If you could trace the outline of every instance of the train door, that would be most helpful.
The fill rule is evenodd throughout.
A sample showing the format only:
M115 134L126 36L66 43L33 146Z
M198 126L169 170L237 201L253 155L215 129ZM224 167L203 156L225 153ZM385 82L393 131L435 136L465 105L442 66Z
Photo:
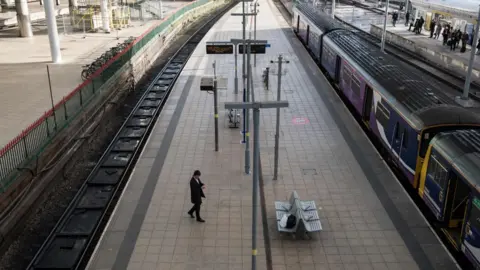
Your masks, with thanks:
M448 239L457 249L460 247L462 236L462 231L464 223L466 216L466 211L469 198L470 194L470 189L468 185L454 173L452 171L449 175L449 179L447 201L445 216L446 216L443 230L446 234Z
M428 163L425 177L423 198L427 205L431 210L439 222L444 223L449 219L445 217L446 201L446 197L448 193L449 185L449 172L446 167L443 158L433 150L428 158Z
M306 40L306 42L305 40L307 47L309 44L309 40L310 34L309 36L310 30L310 29L309 25L307 25Z
M342 62L340 56L337 55L336 57L335 64L335 76L334 80L336 84L339 84L340 80L340 76L341 66Z
M397 121L394 127L390 144L392 150L397 156L398 154L397 158L392 159L398 164L396 165L400 165L399 162L401 146L403 138L403 135L399 121L398 123Z
M373 93L373 89L367 84L366 83L364 98L364 103L362 115L362 119L367 126L368 127L369 127L369 123L372 107Z
M299 31L300 17L301 16L297 15L297 20L296 31L298 34Z

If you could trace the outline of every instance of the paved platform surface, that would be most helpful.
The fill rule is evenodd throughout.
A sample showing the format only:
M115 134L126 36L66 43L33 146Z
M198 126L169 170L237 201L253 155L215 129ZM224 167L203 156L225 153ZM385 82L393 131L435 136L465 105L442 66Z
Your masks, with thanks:
M429 59L433 60L459 74L465 77L471 53L471 46L467 45L466 51L462 53L460 51L461 41L458 47L453 51L451 51L449 46L443 45L443 36L440 36L438 39L430 38L430 31L422 29L421 34L416 34L408 30L409 27L405 26L405 21L401 20L395 27L392 26L391 21L388 22L387 27L387 31L395 35L400 36L409 40L415 44L415 46L425 52L425 54L430 56ZM474 61L472 79L478 83L480 83L480 57L476 54ZM377 24L376 26L383 28L383 24ZM477 42L475 40L474 45L476 46Z
M274 100L276 91L261 89L261 71L281 53L291 62L286 65L287 72L283 79L283 97L289 101L291 107L282 110L281 122L280 173L278 181L271 181L272 170L275 110L261 111L261 155L265 185L270 242L273 269L455 269L455 265L395 178L385 165L292 32L274 5L267 0L260 0L257 31L257 39L267 39L272 45L265 55L257 55L257 67L253 69L256 100ZM227 40L241 37L241 19L228 13L209 32L194 53L177 82L101 239L88 266L90 270L111 269L250 269L251 247L252 179L243 173L243 149L239 129L228 129L223 102L239 100L242 96L233 94L234 59L232 55L205 55L205 41ZM295 241L276 233L273 201L285 199L294 188L302 198L315 200L325 229L311 241ZM217 75L228 79L228 89L219 90L220 125L220 152L214 152L213 96L199 90L200 77L213 74L212 63L217 60ZM206 198L202 206L202 216L207 223L197 223L185 213L191 208L189 181L195 169L202 170L202 180L206 185ZM266 254L260 214L258 222L258 269L266 269ZM305 125L292 125L294 118L303 118ZM273 78L270 85L275 86L277 81Z
M16 33L18 29L12 29L0 32L0 88L0 115L2 115L0 123L0 149L23 130L40 117L43 113L51 108L51 103L46 65L49 65L52 90L54 102L56 103L82 83L81 74L82 66L92 62L106 51L131 36L140 36L151 27L161 21L157 20L146 20L144 21L132 21L131 27L117 31L113 31L109 34L101 33L76 33L59 31L62 60L62 64L51 64L51 57L48 37L45 27L38 27L32 38L20 38L12 36L1 38L9 33ZM189 4L186 2L163 1L166 16L183 5Z

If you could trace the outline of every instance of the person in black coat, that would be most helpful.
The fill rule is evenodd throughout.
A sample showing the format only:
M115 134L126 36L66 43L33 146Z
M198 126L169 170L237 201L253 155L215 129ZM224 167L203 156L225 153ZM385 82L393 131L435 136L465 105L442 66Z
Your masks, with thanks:
M206 222L200 216L200 209L202 202L202 197L205 198L205 196L203 190L205 186L200 180L200 178L201 174L199 170L196 170L193 175L193 176L190 181L191 199L192 204L194 204L192 208L188 211L188 214L193 218L195 218L193 214L194 211L196 215L196 221L200 222Z

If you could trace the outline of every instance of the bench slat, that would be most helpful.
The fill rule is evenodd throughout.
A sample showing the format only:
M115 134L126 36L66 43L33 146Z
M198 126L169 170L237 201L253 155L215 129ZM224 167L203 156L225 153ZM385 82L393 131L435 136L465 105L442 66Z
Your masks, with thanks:
M308 211L317 210L316 207L315 202L313 201L300 201L300 205L301 205L303 211Z
M306 222L308 222L316 220L320 220L320 219L319 215L317 211L306 211L302 212L303 217Z
M320 231L322 230L322 226L320 220L313 220L315 221L310 221L308 222L304 221L306 225L306 230L309 232L315 232Z
M290 210L291 208L291 204L288 202L279 201L275 201L275 209L280 211L284 211L286 212Z

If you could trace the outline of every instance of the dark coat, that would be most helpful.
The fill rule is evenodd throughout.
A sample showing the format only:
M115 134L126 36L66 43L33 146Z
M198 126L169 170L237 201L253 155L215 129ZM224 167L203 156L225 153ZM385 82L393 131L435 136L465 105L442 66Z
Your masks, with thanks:
M205 196L202 188L204 185L200 180L199 178L198 183L195 178L192 177L190 182L191 196L191 202L194 204L198 204L202 203L202 197L205 198Z

